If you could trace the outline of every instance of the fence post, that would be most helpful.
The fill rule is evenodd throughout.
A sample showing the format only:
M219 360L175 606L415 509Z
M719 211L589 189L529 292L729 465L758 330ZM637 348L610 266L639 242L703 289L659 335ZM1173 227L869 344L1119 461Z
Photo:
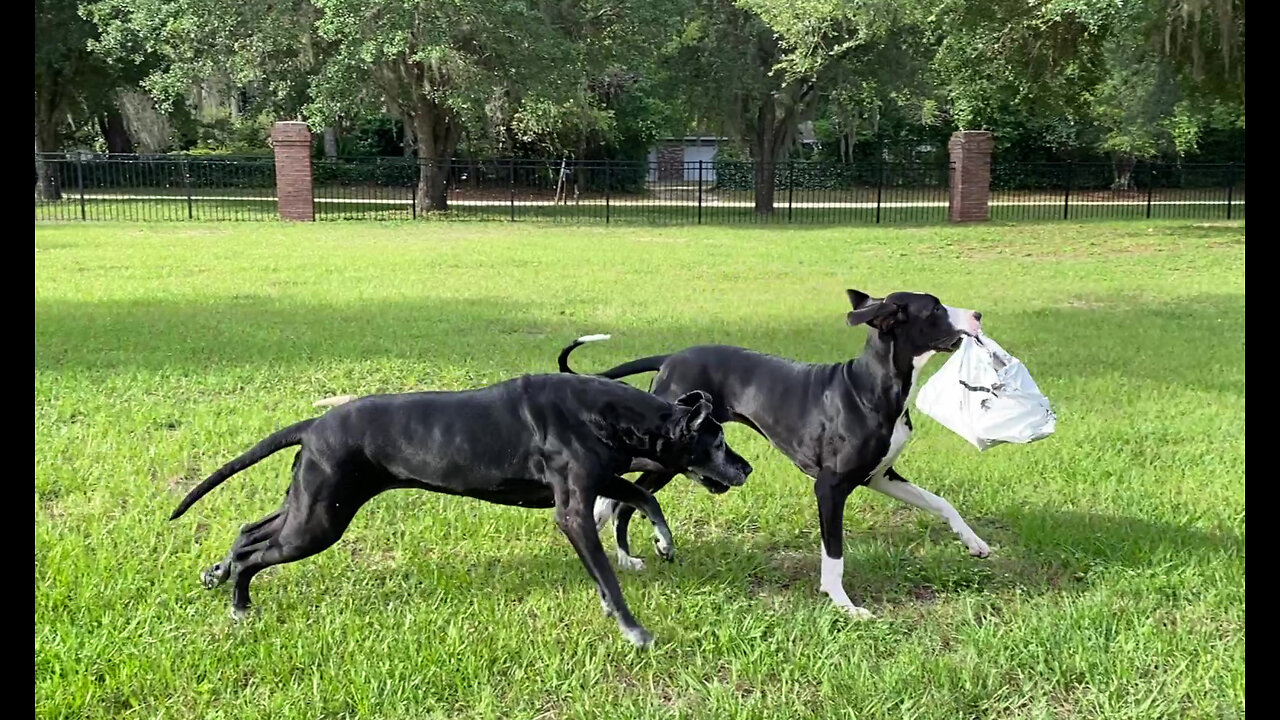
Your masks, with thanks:
M515 221L515 162L514 157L509 160L509 177L510 199L510 220Z
M878 165L877 191L876 202L876 225L881 222L882 194L884 178L884 162L882 157Z
M959 131L952 135L948 145L951 172L948 207L948 218L950 222L985 221L989 219L993 140L991 132L985 131Z
M189 160L183 157L182 164L182 170L187 204L188 216L189 221L193 219L193 201L189 169Z
M1234 162L1229 164L1228 176L1226 217L1228 220L1232 219L1232 207L1234 180L1235 173Z
M77 161L77 183L79 198L80 213L82 222L86 220L86 213L84 187L82 173L82 157L78 150L76 155Z
M315 221L312 176L311 149L312 140L310 130L305 122L291 121L274 122L271 138L274 149L277 199L279 217L284 220Z
M611 187L610 180L611 176L610 171L610 164L608 160L605 160L605 190L606 212L606 224L610 224L610 207Z
M1149 177L1148 182L1148 191L1146 201L1146 218L1150 219L1151 215L1153 190L1156 173L1154 165L1149 165L1148 172Z
M702 224L703 187L703 160L698 160L698 207L697 224Z
M788 176L788 222L792 222L793 195L794 190L794 158L789 159Z
M1064 197L1064 206L1063 219L1065 220L1069 219L1069 205L1070 195L1073 177L1073 165L1071 161L1067 161L1067 176L1066 187Z

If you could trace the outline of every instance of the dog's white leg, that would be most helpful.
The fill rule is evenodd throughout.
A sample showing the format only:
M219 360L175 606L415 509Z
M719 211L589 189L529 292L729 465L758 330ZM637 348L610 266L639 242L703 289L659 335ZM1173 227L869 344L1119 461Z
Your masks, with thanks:
M905 480L894 480L881 475L870 480L869 487L877 491L932 514L946 521L950 527L967 547L971 556L986 557L990 554L990 547L969 526L949 502L944 499Z
M593 516L598 532L602 532L605 528L607 523L615 517L616 511L619 506L613 503L610 499L602 497L598 497L595 501Z
M642 570L646 567L643 559L628 554L620 548L616 548L616 553L617 561L620 568L625 570L638 571Z
M595 500L593 515L597 528L598 533L603 534L607 528L611 528L616 520L616 514L621 505L613 503L609 498L599 497ZM640 571L646 567L643 559L629 555L620 548L616 548L617 565L623 570Z
M843 586L843 558L833 558L828 555L825 545L823 545L822 552L820 586L820 591L828 595L838 607L857 619L869 619L873 617L872 613L864 608L855 605L848 596Z

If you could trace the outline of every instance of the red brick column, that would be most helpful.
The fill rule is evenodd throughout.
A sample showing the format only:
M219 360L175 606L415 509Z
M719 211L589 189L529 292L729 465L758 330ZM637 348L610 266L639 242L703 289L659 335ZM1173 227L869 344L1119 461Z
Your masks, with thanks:
M271 137L275 156L276 188L279 215L282 220L313 221L314 215L311 155L312 139L307 123L292 121L274 123Z
M948 145L951 163L950 179L949 220L953 222L985 221L989 219L990 180L993 137L989 131L961 131L953 134Z

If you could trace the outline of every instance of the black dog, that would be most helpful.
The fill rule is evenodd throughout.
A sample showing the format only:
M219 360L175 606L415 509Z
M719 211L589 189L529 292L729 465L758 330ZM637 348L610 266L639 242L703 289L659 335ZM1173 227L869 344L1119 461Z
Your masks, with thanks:
M945 519L974 556L985 557L991 551L947 501L908 482L891 467L913 430L905 404L921 368L935 352L954 352L964 335L979 333L981 313L947 307L932 295L898 292L878 300L856 290L847 291L854 310L847 315L848 325L866 324L870 328L863 355L839 364L808 364L728 346L696 346L674 354L641 358L598 374L613 379L657 370L650 391L664 399L695 390L707 391L714 399L713 417L720 422L741 422L762 435L814 480L823 548L820 587L839 606L857 617L869 617L871 613L853 604L843 588L842 527L845 500L856 487L865 485ZM633 511L608 500L598 501L595 516L600 526L616 514L615 533L620 563L635 570L644 565L630 556L626 530ZM648 471L637 480L639 486L655 493L675 476L668 471ZM564 348L558 361L561 372L571 373L567 356L577 345L608 336L588 336Z
M417 488L523 507L556 508L556 520L596 582L604 612L616 618L626 638L645 647L653 638L629 612L592 520L592 506L599 495L641 510L655 526L659 553L669 558L675 549L660 507L652 495L619 476L635 468L689 474L716 493L744 483L752 467L726 444L720 424L712 419L710 398L703 392L687 393L673 403L620 383L582 376L544 375L523 377L480 389L460 392L424 392L364 397L274 433L212 474L185 497L170 518L177 519L195 502L226 479L286 447L302 445L293 462L293 477L281 509L243 528L226 558L203 574L206 588L234 579L233 614L241 617L249 607L251 578L266 567L307 558L335 544L361 506L380 493L394 488Z

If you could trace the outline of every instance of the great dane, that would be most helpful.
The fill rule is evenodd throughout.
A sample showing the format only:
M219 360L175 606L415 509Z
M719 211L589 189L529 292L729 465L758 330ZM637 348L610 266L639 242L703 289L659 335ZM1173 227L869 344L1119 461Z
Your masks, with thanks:
M820 588L842 609L857 617L871 617L870 612L852 603L843 586L842 524L845 502L854 489L864 485L944 519L975 557L986 557L991 550L946 500L909 482L892 468L913 430L906 403L920 371L933 354L955 351L965 336L981 332L981 313L944 305L934 295L899 291L877 299L857 290L846 291L853 308L846 317L849 326L866 325L869 331L862 355L838 364L805 363L725 345L695 346L676 353L638 359L599 373L599 377L617 379L645 372L656 372L650 391L661 398L673 398L698 389L713 397L713 418L719 422L741 422L762 435L814 481L822 543ZM643 561L631 556L626 533L633 510L609 499L598 500L594 517L601 526L614 516L619 565L631 569L643 568ZM643 472L636 484L655 493L675 476L668 470ZM609 336L586 336L564 348L558 358L561 372L572 373L567 357L577 346Z
M602 545L591 512L598 496L641 510L654 525L659 553L669 559L674 551L671 535L656 499L620 475L635 469L688 474L716 493L744 483L752 467L727 445L708 396L697 390L669 401L617 382L584 376L551 374L526 376L476 390L375 395L348 401L322 415L282 428L213 473L185 497L170 518L176 519L223 481L282 449L299 445L283 506L260 520L243 526L227 557L202 575L206 588L233 580L232 614L241 618L249 608L251 578L267 567L306 558L330 547L340 538L361 506L378 494L394 488L415 488L523 507L556 509L556 520L595 582L606 614L615 617L625 637L638 646L649 646L653 636L631 616Z

